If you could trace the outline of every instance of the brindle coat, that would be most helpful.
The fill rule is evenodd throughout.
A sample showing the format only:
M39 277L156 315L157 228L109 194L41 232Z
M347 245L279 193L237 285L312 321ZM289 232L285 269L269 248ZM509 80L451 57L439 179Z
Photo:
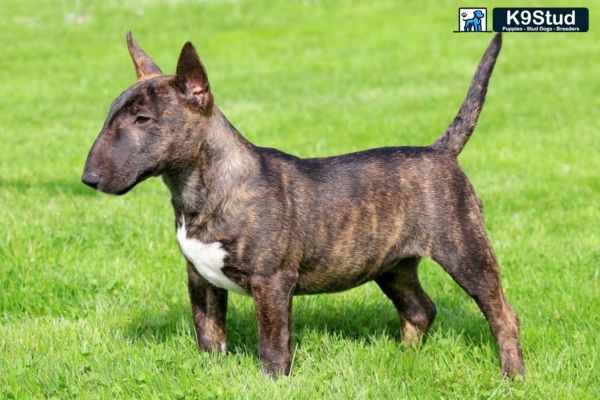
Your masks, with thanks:
M149 176L161 175L171 192L177 227L185 221L188 235L203 242L221 242L227 254L222 272L254 298L260 339L260 356L264 371L273 375L289 373L292 359L291 332L292 297L296 295L341 291L374 280L392 301L400 314L402 338L415 345L428 330L435 316L435 306L420 285L416 271L421 257L428 256L438 262L477 303L486 317L499 346L504 375L524 374L517 316L505 300L500 281L498 264L484 227L481 203L456 159L474 129L485 98L488 82L501 46L501 37L498 33L483 56L465 100L446 133L430 146L380 148L334 157L303 159L272 149L257 147L246 140L228 121L214 103L206 72L191 43L184 44L175 75L165 75L128 35L128 45L139 81L115 100L104 125L89 154L82 179L85 183L106 193L123 194ZM225 352L227 291L209 284L188 260L189 291L199 348Z

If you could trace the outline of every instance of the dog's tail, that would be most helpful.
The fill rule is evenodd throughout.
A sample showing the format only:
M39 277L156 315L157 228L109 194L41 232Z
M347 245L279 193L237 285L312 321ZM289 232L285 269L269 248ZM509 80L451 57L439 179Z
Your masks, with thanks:
M485 99L489 80L493 70L496 60L501 48L502 40L501 34L498 32L492 40L489 46L483 56L477 69L466 97L458 113L443 135L434 142L431 147L457 157L462 150L474 130Z

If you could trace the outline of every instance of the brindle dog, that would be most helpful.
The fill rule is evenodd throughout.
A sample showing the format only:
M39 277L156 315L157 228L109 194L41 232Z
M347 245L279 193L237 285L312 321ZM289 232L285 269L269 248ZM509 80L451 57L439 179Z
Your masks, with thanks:
M107 193L123 194L148 177L161 175L171 193L179 244L187 262L188 282L199 349L226 353L226 318L228 289L251 296L255 304L263 371L271 375L289 374L292 358L291 332L292 296L348 290L373 279L394 304L401 319L402 339L416 346L435 320L436 308L419 283L417 269L421 257L427 256L438 262L476 302L487 319L498 344L503 373L510 376L524 373L517 315L506 301L501 285L498 263L485 230L481 203L456 159L473 132L485 98L488 82L501 46L501 36L496 34L481 61L459 112L442 137L427 147L386 147L332 157L302 159L277 150L254 146L237 131L215 105L205 69L191 43L183 45L175 75L165 75L128 34L127 41L139 81L114 100L102 129L89 154L82 179L88 185Z

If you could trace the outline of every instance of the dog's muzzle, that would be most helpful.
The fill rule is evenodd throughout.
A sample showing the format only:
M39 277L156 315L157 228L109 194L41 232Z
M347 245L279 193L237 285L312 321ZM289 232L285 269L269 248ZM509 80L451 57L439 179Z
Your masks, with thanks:
M83 174L81 178L82 182L89 186L93 188L97 188L97 186L99 183L101 179L100 175L86 170Z

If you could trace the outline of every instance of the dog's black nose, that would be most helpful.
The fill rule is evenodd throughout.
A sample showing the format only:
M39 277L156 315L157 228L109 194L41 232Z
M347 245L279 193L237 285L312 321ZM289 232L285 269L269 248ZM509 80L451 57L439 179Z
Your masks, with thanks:
M84 171L84 172L82 176L82 182L89 186L95 189L100 181L100 175L97 174L89 171Z

